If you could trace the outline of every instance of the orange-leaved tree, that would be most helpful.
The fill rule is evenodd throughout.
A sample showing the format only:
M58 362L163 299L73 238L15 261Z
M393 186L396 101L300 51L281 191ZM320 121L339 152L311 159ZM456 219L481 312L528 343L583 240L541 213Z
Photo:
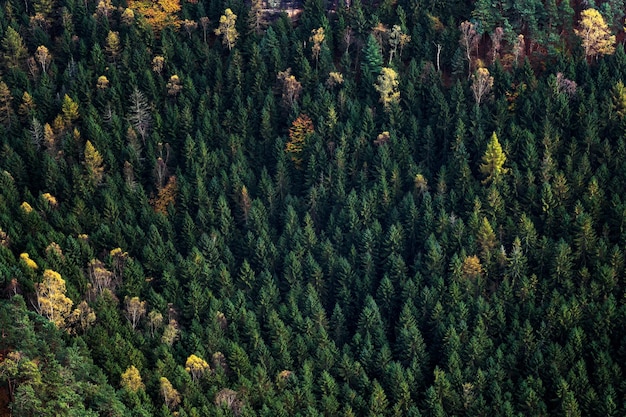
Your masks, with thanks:
M129 8L140 13L157 34L160 33L163 28L170 25L176 28L180 27L180 20L177 14L181 9L180 0L158 0L154 1L148 0L129 0Z
M301 155L307 139L314 131L313 122L309 116L305 114L301 114L292 122L292 126L289 130L289 136L290 140L286 143L285 151L294 163L297 169L301 169L302 159Z
M171 176L168 180L167 184L159 190L157 197L151 201L155 212L163 214L167 214L168 205L176 203L175 202L178 188L177 187L176 176Z

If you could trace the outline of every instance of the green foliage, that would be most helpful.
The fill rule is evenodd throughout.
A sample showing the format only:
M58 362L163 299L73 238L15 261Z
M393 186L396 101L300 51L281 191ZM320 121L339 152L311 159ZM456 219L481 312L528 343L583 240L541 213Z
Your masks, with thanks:
M33 3L4 2L0 10L0 138L0 325L0 385L15 416L214 416L276 416L625 415L623 372L626 219L625 184L626 59L622 45L586 60L577 38L582 5L565 1L475 2L351 2L328 13L322 1L306 1L299 19L269 14L256 1L251 4L188 1L128 2L136 11L118 9L119 4L37 0ZM620 1L597 3L607 26L591 25L608 44L621 26Z
M373 82L381 72L383 64L383 58L380 45L377 41L374 36L370 34L367 39L362 51L361 72L367 86L367 81Z

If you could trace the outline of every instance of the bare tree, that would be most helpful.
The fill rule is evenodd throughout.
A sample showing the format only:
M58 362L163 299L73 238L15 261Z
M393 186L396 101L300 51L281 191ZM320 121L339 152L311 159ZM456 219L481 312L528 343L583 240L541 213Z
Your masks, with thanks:
M492 62L496 62L495 61L499 53L501 47L501 43L504 35L504 31L502 27L496 27L493 32L490 36L492 43Z
M128 118L129 121L135 130L141 135L143 144L145 145L147 136L152 125L152 117L149 106L144 94L136 87L134 87L130 97L130 106Z
M472 54L475 49L477 49L479 40L479 36L475 28L474 24L468 21L463 21L460 26L461 34L460 42L463 48L465 53L465 57L468 62L468 78L471 74L472 62Z

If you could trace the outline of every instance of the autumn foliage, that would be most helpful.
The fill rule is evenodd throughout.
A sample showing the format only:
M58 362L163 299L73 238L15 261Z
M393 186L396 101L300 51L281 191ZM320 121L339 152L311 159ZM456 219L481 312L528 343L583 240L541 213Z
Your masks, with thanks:
M211 369L206 361L194 354L193 354L188 357L185 366L185 370L190 373L194 382L201 378L204 373Z
M159 190L157 197L152 200L152 204L154 209L157 213L165 214L167 213L167 209L170 204L174 204L177 192L177 186L176 177L172 175L168 180L167 184Z
M301 114L292 122L292 126L289 130L289 142L286 144L285 151L290 157L298 169L301 168L302 162L302 157L301 155L306 142L307 137L314 132L313 122L309 116L305 114Z
M158 0L154 1L144 0L129 0L129 8L141 14L156 33L160 33L166 26L172 26L176 28L180 27L181 22L177 15L181 9L180 0Z
M58 272L48 269L44 271L42 282L35 285L36 291L36 311L47 318L59 328L64 328L74 302L66 296L66 290L65 281Z
M485 153L482 158L482 163L480 166L480 172L487 177L483 181L485 184L493 181L497 181L500 177L508 171L504 166L507 158L503 151L495 132L494 132L487 146Z
M582 45L585 51L585 56L589 58L593 59L601 55L609 55L614 53L616 38L611 32L603 17L598 10L590 8L585 10L581 13L581 20L578 28L574 31L581 39Z
M122 372L120 383L122 387L128 390L136 393L139 389L143 389L144 385L139 371L134 365L131 365L123 374Z

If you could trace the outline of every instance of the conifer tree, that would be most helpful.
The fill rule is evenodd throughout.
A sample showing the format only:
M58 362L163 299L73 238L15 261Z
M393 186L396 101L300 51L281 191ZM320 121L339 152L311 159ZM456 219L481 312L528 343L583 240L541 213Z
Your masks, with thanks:
M6 83L0 80L0 123L6 126L10 129L12 124L13 109L12 104L13 98L11 93Z
M98 152L88 139L85 145L84 156L85 164L90 182L94 185L98 185L102 181L104 174L104 168L103 159L99 152Z
M303 160L302 157L302 153L308 137L314 132L313 122L309 116L305 114L300 114L292 123L292 125L289 130L289 136L290 140L286 143L285 151L290 157L298 169L301 169Z
M18 68L26 57L27 55L27 50L22 36L10 26L6 28L5 36L0 44L1 44L3 51L2 57L5 64L8 69Z
M493 133L482 158L482 163L480 166L480 172L487 177L483 180L483 184L494 182L498 182L501 178L503 174L507 173L508 169L503 167L507 158L503 151L495 131Z
M371 33L368 37L362 52L363 56L361 64L361 69L365 84L366 83L373 83L376 76L382 72L383 58L380 45Z

